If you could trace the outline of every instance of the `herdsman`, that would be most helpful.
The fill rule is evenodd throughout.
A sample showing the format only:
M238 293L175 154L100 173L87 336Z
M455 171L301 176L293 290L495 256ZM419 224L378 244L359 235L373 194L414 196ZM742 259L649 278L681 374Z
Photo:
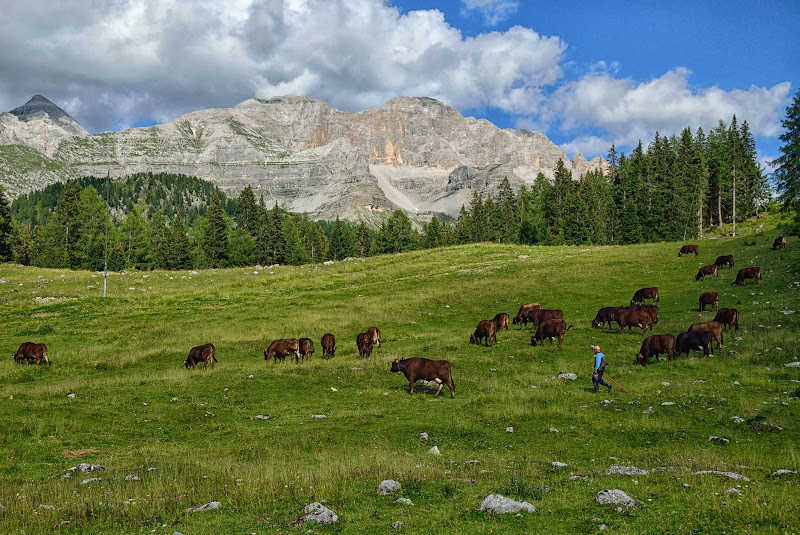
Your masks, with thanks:
M592 378L593 382L593 391L596 393L599 389L599 385L602 385L608 388L610 393L612 386L603 380L604 371L606 366L606 361L604 355L600 350L600 346L594 344L592 348L594 352L595 364Z

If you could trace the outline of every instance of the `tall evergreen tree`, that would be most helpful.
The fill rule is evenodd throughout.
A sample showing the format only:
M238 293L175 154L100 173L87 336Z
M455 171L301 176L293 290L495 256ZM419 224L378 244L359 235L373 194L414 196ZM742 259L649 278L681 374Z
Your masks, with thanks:
M255 237L258 233L260 225L260 218L259 207L256 201L252 188L248 185L242 191L237 199L236 208L234 216L234 220L237 225L245 229L251 238L255 239Z
M6 196L4 188L0 185L0 262L4 262L10 260L12 256L12 249L14 236L13 233L13 223L8 200Z
M125 266L140 269L146 269L147 267L150 243L145 220L140 216L136 207L133 207L130 212L126 215L120 228L120 239L125 258Z
M227 216L223 210L220 199L215 193L211 201L207 214L201 238L201 245L205 259L205 264L209 267L224 267L228 264L229 249Z
M358 227L357 234L357 250L356 252L358 256L363 257L369 256L372 249L372 240L365 222L361 220Z
M785 131L778 137L783 143L779 150L781 155L773 162L777 167L774 173L780 200L783 204L783 209L795 212L795 224L800 226L800 89L795 95L786 110L786 117L780 122Z
M169 247L169 260L168 265L170 269L188 269L193 267L192 248L183 219L181 212L177 212L173 218L171 230L171 239Z
M33 239L30 226L26 225L21 228L13 249L13 261L22 265L30 265L33 257Z

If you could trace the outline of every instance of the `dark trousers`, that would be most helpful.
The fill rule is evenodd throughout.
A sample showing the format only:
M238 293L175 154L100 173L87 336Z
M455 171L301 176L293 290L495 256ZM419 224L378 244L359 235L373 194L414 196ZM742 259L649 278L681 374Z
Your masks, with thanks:
M593 385L595 390L599 389L598 388L598 384L608 387L610 385L604 381L603 377L605 366L601 365L596 371L597 377L596 381L593 374Z

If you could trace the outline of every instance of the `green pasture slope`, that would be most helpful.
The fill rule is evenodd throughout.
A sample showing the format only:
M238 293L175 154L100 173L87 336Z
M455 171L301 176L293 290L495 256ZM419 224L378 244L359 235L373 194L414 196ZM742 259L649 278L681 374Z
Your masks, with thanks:
M102 299L102 274L0 265L0 346L5 355L0 366L0 533L307 533L597 533L601 526L618 533L797 533L800 529L800 475L772 475L777 469L800 471L800 369L783 366L800 358L800 239L790 236L787 250L772 251L776 218L739 227L740 236L701 240L699 257L676 257L681 242L613 247L538 247L480 244L308 266L172 272L111 273L107 299ZM713 319L714 312L698 313L698 295L717 290L721 306L741 310L740 331L725 333L725 345L713 358L685 357L641 367L632 365L643 336L589 326L599 307L627 303L638 287L660 287L660 321L653 332L677 334L696 321ZM476 322L504 311L513 316L524 301L562 309L569 325L563 348L530 346L531 333L513 326L490 348L467 344ZM457 396L433 399L429 390L410 395L404 377L389 373L391 359L415 356L451 360ZM317 351L309 363L265 363L262 348L274 338L304 336L314 339ZM536 514L494 516L477 510L483 498L492 492L531 502ZM600 343L609 361L607 372L629 391L591 392L592 343ZM24 341L47 343L52 367L15 366L10 355ZM295 524L304 505L323 500L340 516L337 525ZM183 369L189 347L213 341L219 362L214 370ZM382 328L383 344L367 361L357 358L355 335L373 324ZM619 488L641 503L638 509L621 512L595 502L599 490ZM695 283L696 270L722 254L734 254L737 266L715 279ZM762 265L762 284L731 285L738 268ZM319 340L326 331L337 335L336 358L322 361ZM66 470L82 462L104 465L104 471L61 479ZM655 471L641 476L606 475L613 464ZM378 496L379 481L391 478L403 483L395 496ZM222 508L190 515L186 509L215 500ZM748 481L697 472L709 470L742 474ZM578 374L577 381L556 378L562 372ZM413 500L414 506L394 503L399 495ZM426 453L436 445L442 456Z

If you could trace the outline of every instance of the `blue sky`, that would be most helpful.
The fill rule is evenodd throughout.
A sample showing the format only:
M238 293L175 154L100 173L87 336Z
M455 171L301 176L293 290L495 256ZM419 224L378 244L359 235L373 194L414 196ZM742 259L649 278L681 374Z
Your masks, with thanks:
M355 111L378 106L396 96L432 96L468 115L486 118L502 128L526 128L543 132L568 153L582 152L586 157L604 156L612 143L626 152L641 138L647 144L655 132L672 135L686 126L710 128L734 115L750 124L763 162L778 156L780 121L800 82L800 9L794 1L775 1L569 2L509 0L125 0L93 4L78 0L29 0L24 3L5 2L0 14L0 70L0 110L11 110L39 92L63 108L92 133L163 122L202 108L230 107L246 99L293 93L323 99L340 109Z

